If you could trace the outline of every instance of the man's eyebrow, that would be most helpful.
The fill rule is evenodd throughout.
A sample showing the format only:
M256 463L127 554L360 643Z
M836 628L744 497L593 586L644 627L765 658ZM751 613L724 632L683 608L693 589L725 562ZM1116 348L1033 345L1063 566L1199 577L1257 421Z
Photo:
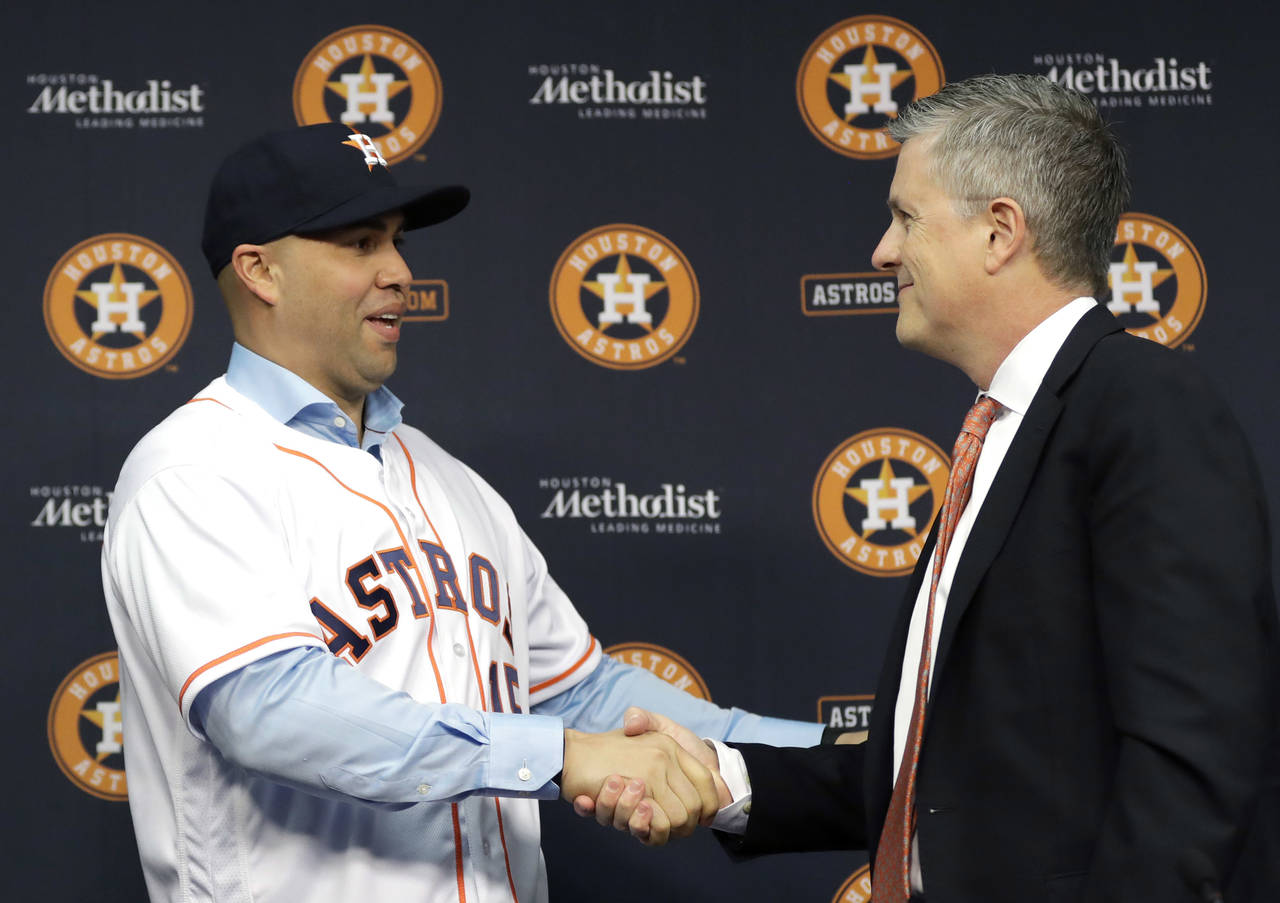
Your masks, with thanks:
M896 198L889 196L885 202L886 206L891 213L901 213L905 212Z

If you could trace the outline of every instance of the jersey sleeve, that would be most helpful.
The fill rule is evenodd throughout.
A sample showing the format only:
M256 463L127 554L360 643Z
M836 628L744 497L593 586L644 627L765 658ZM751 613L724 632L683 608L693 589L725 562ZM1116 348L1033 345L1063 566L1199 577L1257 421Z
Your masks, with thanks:
M189 726L191 702L208 683L262 657L295 646L324 644L291 562L286 533L281 527L277 497L266 474L247 480L235 479L203 463L166 468L138 487L109 521L103 551L105 582Z
M590 633L587 625L566 594L549 574L544 558L528 537L520 531L526 567L529 617L530 704L535 705L578 684L600 665L602 654L600 644Z

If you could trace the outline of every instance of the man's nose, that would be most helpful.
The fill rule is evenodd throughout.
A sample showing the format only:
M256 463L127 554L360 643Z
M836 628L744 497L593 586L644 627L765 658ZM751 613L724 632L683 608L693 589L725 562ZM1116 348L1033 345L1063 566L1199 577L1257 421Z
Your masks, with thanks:
M891 225L884 234L872 254L872 265L877 269L887 270L892 269L900 264L900 257L897 239L894 234L895 228Z
M410 269L403 257L398 250L393 250L391 258L385 264L379 274L379 286L383 288L399 287L406 290L412 279L412 274Z

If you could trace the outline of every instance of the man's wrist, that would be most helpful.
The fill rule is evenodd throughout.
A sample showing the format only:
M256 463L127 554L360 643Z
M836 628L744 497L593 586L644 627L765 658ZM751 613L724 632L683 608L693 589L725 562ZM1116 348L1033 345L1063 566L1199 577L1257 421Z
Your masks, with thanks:
M750 780L741 751L714 739L706 740L716 752L720 774L734 801L718 811L711 825L713 829L733 834L744 834L751 807L751 789Z

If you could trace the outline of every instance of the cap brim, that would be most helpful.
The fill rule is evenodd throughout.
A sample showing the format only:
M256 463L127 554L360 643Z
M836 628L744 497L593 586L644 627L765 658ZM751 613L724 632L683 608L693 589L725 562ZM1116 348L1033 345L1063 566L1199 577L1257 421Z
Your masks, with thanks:
M355 224L391 211L401 210L405 218L403 229L407 231L437 224L451 218L467 206L470 196L469 190L462 186L448 186L426 189L421 187L389 185L381 189L367 192L292 228L287 232L305 234L325 231Z

